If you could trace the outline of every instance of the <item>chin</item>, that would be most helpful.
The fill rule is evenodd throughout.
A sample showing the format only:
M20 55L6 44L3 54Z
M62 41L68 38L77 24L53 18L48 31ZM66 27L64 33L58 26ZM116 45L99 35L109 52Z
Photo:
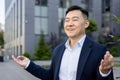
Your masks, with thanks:
M75 37L71 35L67 36L70 38L74 38Z

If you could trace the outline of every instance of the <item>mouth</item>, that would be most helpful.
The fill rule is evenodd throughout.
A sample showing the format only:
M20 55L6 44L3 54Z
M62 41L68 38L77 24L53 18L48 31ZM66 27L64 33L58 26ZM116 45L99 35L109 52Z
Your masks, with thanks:
M74 31L76 29L67 29L70 33Z

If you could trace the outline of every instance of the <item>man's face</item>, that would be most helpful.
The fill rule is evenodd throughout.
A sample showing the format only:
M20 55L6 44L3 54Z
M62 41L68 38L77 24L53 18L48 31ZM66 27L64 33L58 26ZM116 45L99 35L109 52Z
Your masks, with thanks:
M69 12L68 13L66 16L64 25L64 29L66 33L69 38L78 38L82 37L85 33L85 29L89 26L89 24L88 20L87 20L84 18L82 13L78 10L74 10Z

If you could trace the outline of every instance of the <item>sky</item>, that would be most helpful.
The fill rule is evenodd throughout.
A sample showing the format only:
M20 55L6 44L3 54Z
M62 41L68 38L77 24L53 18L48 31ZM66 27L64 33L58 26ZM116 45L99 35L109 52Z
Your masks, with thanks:
M4 10L5 12L4 8L5 10L4 3L5 0L0 0L0 23L4 25L5 21L4 22L5 18L5 13Z

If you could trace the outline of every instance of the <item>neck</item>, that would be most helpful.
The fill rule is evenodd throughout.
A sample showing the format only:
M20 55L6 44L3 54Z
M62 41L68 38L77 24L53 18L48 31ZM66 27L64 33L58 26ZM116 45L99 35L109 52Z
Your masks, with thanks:
M69 43L71 48L74 48L75 44L85 35L81 35L83 36L80 36L76 38L68 38L70 39Z

